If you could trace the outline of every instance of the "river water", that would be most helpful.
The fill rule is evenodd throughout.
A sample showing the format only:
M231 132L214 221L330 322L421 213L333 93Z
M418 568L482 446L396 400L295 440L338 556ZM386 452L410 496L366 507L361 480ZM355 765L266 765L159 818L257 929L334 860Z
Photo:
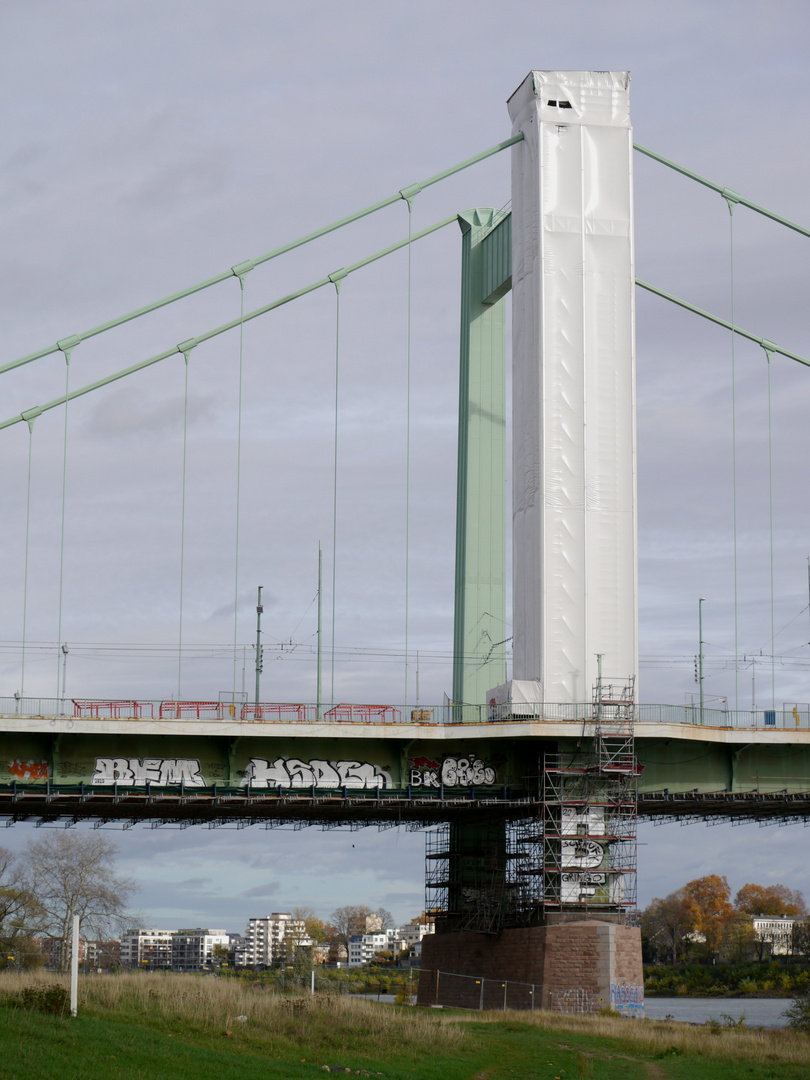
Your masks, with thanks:
M680 997L646 997L645 1002L645 1016L650 1019L672 1019L683 1023L703 1024L712 1019L725 1024L727 1016L737 1021L744 1016L746 1025L752 1027L781 1028L786 1026L786 1018L782 1015L791 1002L791 998L705 998ZM357 996L389 1003L395 1002L395 994L362 994Z
M645 1017L652 1019L672 1019L682 1022L702 1024L714 1018L723 1024L725 1017L730 1017L737 1021L744 1016L746 1025L750 1027L763 1027L774 1028L785 1027L787 1022L783 1012L793 1001L789 998L732 998L656 997L645 998Z

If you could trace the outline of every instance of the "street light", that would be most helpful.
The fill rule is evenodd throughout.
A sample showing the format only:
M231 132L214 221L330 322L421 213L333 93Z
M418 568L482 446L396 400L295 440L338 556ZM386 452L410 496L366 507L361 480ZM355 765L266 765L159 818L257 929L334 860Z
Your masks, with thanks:
M257 616L256 661L255 666L255 718L258 719L259 715L260 693L260 677L262 670L261 622L261 618L263 611L262 598L261 596L263 587L258 585L258 593L256 610Z
M702 615L702 605L706 599L701 597L699 600L699 698L700 724L702 725L704 721L704 687L703 664L703 646Z

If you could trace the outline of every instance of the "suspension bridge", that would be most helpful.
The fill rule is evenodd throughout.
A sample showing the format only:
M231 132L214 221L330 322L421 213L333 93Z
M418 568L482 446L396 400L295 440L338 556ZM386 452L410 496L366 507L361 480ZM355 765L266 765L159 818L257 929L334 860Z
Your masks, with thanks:
M771 368L777 363L810 366L771 331L711 312L634 275L631 156L642 156L717 193L732 224L740 207L806 238L810 231L632 141L625 78L621 73L532 73L510 100L512 137L318 230L173 294L0 365L6 379L57 360L64 382L49 400L34 400L0 421L6 440L22 431L28 441L17 489L26 542L17 575L19 639L7 615L6 678L19 688L0 699L0 812L9 823L20 820L166 825L283 823L450 825L427 879L454 932L497 933L505 957L504 935L521 926L546 930L557 916L595 912L621 936L620 914L635 900L635 815L668 819L696 815L733 819L804 820L810 812L810 704L776 699ZM727 333L734 367L735 341L753 342L762 352L768 376L771 694L768 708L739 709L737 496L744 479L733 468L734 697L719 708L704 695L705 642L701 625L695 662L699 692L691 705L650 705L638 699L634 287ZM71 423L78 404L180 360L184 392L174 432L180 476L172 533L177 545L176 642L164 647L176 660L176 685L161 697L120 688L66 693L70 604L71 567L81 559L71 528ZM316 692L298 703L264 700L261 588L256 602L256 645L244 635L245 484L252 403L244 381L252 325L327 289L333 294L330 536L318 559L317 629L308 647ZM400 252L407 258L403 356L405 371L402 651L403 690L377 705L341 700L340 581L341 553L363 534L341 519L340 481L358 454L343 447L351 405L341 399L343 296L352 277ZM444 703L425 705L419 689L420 640L413 635L412 548L424 520L413 508L416 465L412 388L414 362L413 257L421 242L453 225L461 230L461 314L452 685ZM202 508L193 434L195 360L208 347L236 339L236 458L231 567L233 639L217 660L230 668L230 689L202 694L195 688L188 635L189 563L198 574L204 529L221 527L217 505ZM403 238L268 301L246 303L259 268L398 203L408 210ZM83 353L129 326L228 283L238 285L239 315L183 333L181 341L85 382L75 380ZM423 191L500 153L512 158L512 209L469 208L414 229L414 207ZM507 633L507 301L512 296L512 404L513 632ZM29 636L43 601L38 580L43 504L54 527L48 533L55 641ZM37 491L37 440L44 425L59 423L59 467ZM138 564L142 535L115 536L123 561ZM118 479L101 501L127 497ZM37 663L47 653L53 692ZM167 470L158 460L151 480L162 485ZM116 629L126 625L127 611L115 611Z

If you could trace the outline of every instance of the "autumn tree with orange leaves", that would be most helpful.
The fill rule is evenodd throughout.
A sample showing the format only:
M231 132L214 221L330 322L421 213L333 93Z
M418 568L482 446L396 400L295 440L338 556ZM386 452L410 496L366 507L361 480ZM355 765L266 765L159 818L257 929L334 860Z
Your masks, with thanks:
M730 901L730 890L726 877L717 875L709 875L689 882L682 889L685 899L691 903L696 913L695 922L695 932L704 938L707 954L712 955L718 951L724 935L726 920L735 913Z
M737 893L735 899L735 908L750 915L775 916L798 916L807 914L807 905L800 890L792 890L781 884L766 886L747 883Z

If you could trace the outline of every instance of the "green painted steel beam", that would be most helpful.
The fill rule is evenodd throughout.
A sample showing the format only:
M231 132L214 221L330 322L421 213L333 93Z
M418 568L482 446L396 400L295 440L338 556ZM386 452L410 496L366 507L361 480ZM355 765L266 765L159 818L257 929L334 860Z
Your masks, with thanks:
M418 192L476 164L510 147L523 139L524 135L520 133L424 180L413 184L361 210L357 211L260 256L243 261L212 277L75 335L71 339L74 345L141 316L206 289L233 276L241 278L252 269L349 224L368 216L403 199L410 202ZM0 366L0 374L62 350L64 340Z
M243 320L238 318L202 333L164 351L110 375L61 396L43 405L30 408L15 416L0 422L0 430L21 422L31 422L41 414L102 387L117 381L173 356L180 354L187 356L197 345L238 327L242 321L247 322L335 281L343 279L349 274L437 231L456 221L457 217L453 215L433 224L414 234L352 264L280 298L245 314Z
M462 234L462 262L455 595L454 632L453 701L458 704L485 704L487 691L506 680L505 640L506 626L505 511L506 507L505 296L507 289L502 287L505 263L504 222L508 233L508 215L492 209L475 209L458 216ZM486 261L486 245L498 232L500 237L492 250L502 258Z

